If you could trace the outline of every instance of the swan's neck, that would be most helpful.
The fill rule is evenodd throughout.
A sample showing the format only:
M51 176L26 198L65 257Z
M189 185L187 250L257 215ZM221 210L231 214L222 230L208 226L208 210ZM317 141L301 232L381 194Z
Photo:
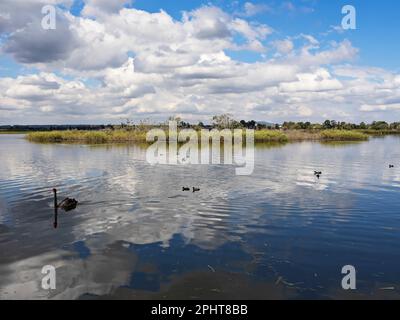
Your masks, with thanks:
M55 190L54 193L54 206L56 209L58 205L57 204L57 194Z

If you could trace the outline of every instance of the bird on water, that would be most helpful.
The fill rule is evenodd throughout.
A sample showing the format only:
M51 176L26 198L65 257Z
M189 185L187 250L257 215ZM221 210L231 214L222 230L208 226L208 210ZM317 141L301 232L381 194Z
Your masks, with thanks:
M57 189L54 188L53 190L54 196L54 204L55 208L59 208L65 211L66 212L73 210L77 207L78 202L76 199L72 198L65 198L64 200L59 203L57 203Z
M322 172L320 171L314 171L314 175L319 179L322 174Z

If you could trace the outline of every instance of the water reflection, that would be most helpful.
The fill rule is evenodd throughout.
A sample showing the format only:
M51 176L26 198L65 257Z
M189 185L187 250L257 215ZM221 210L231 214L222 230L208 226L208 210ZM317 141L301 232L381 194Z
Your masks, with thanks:
M98 146L39 144L28 143L19 136L1 136L0 144L0 250L5 253L0 258L0 298L175 298L184 296L194 298L329 298L342 297L340 286L342 265L353 263L359 270L359 290L348 298L367 297L397 297L399 285L398 271L400 266L399 252L395 249L400 237L399 196L400 170L388 168L387 164L400 158L398 138L393 137L354 144L328 145L308 142L282 145L278 147L257 147L254 175L250 176L235 176L235 166L212 165L152 166L145 162L145 148L136 145ZM57 212L50 190L54 187L79 200L79 206L71 213ZM41 269L46 264L57 266L58 289L50 293L40 288ZM182 186L199 186L200 192L183 192ZM314 174L314 170L324 171L319 180ZM395 290L380 290L392 286Z
M58 209L56 205L54 208L54 219L53 226L56 230L58 226Z

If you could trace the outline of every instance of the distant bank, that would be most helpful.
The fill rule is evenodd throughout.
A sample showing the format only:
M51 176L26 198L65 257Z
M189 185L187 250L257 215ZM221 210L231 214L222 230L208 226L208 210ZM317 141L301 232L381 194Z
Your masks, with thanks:
M254 129L254 142L281 142L310 140L321 141L359 141L366 140L372 135L400 134L400 122L388 123L384 121L375 121L369 124L362 122L358 124L349 123L332 120L327 120L322 123L300 122L285 122L281 125L267 122L247 121L243 120L237 121L227 114L212 117L212 124L206 125L201 122L194 124L182 121L180 117L170 117L167 121L157 124L141 121L138 125L129 120L118 125L18 125L0 126L0 133L25 133L28 140L36 142L43 142L54 143L61 142L97 144L102 143L109 143L146 142L146 133L151 129L167 129L169 121L174 121L177 125L178 131L185 129L192 129L198 132L202 130L245 129Z
M105 130L92 131L76 130L58 131L36 132L31 132L26 135L27 139L34 142L53 143L85 143L90 144L113 143L126 143L130 142L145 143L147 130L129 130L123 129L109 130ZM315 131L301 130L264 129L254 131L254 139L256 143L267 142L284 142L309 140L322 141L357 141L368 140L369 135L358 130L343 130L331 129Z
M19 133L37 131L53 131L76 130L85 130L89 131L94 130L102 130L109 129L113 127L113 125L87 125L81 124L79 125L0 125L0 133Z

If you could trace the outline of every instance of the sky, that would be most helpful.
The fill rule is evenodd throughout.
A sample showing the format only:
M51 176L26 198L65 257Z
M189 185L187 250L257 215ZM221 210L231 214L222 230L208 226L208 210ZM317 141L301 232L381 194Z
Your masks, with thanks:
M189 122L210 122L213 115L228 113L237 119L275 122L292 121L322 122L326 119L354 122L383 120L391 122L400 121L400 68L399 64L400 34L400 2L396 0L329 0L253 1L113 0L1 0L0 5L0 124L98 124L119 123L128 119L137 123L142 120L153 122L165 121L169 116L179 116ZM352 5L355 9L355 29L344 29L342 7ZM48 12L41 13L46 4L55 7L55 29L44 29L42 23Z

